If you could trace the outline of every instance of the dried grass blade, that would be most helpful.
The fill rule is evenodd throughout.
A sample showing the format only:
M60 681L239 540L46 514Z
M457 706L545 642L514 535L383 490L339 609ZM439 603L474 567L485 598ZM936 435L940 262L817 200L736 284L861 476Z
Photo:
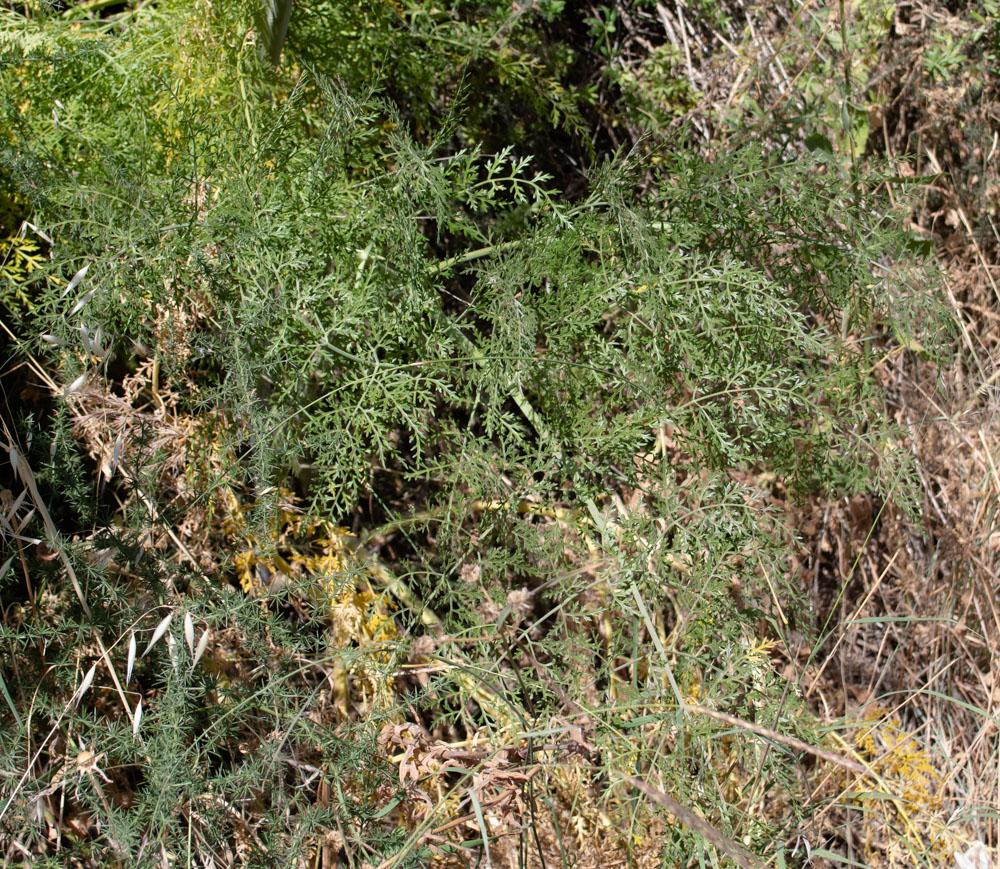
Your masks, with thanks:
M140 698L137 703L134 713L132 731L133 739L137 736L141 721L143 712L142 699Z
M178 668L177 645L176 641L172 633L168 633L166 636L166 641L168 650L168 654L174 671L176 672Z
M20 534L26 527L35 514L37 509L32 508L20 521L15 530L15 534Z
M25 488L11 504L7 515L12 518L16 515L24 501L29 491Z
M28 483L24 476L24 461L21 457L19 452L13 442L10 442L8 446L9 460L14 474L28 486Z
M29 545L36 545L42 542L40 538L36 538L24 536L19 534L12 534L13 539L14 539Z
M647 798L665 808L680 821L728 856L744 869L764 869L764 864L733 840L723 834L699 816L664 793L633 776L625 775L622 779L640 790Z
M474 789L471 789L470 795L475 816L482 838L485 861L487 869L491 869L492 865L489 848L488 837L488 832L478 795Z
M679 707L685 709L686 703L674 677L668 655L646 606L634 581L631 585L631 592L649 633L659 654L669 681L671 688Z
M109 466L108 477L109 481L113 477L118 465L121 454L125 433L123 429L116 439L113 448Z
M798 739L724 713L701 706L689 706L687 711L706 716L781 744L851 770L860 775L866 775L868 771L862 764L843 755L817 747Z
M10 694L5 681L0 671L0 693L2 693L7 704L13 716L15 723L19 729L24 726L21 718Z
M25 219L24 225L32 230L37 235L49 244L50 246L53 245L53 240L49 235L34 224L26 220Z
M5 425L4 427L8 442L6 446L14 473L26 486L34 504L42 518L46 532L53 544L59 552L74 590L87 617L92 619L92 614L69 558L58 544L59 537L56 527L41 498L34 475L26 461L20 454Z

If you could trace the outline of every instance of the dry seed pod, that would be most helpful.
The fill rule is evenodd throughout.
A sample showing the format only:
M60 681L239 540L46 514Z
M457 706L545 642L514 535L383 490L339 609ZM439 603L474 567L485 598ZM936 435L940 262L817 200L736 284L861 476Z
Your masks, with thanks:
M89 263L81 268L73 277L61 295L63 298L75 289L86 275L89 269Z
M96 673L97 666L95 663L86 673L75 695L75 701L78 705L91 685Z
M78 301L76 303L67 315L67 318L73 317L77 313L82 310L94 295L95 290L91 290Z
M190 613L185 613L184 622L184 633L186 642L193 657L194 651L194 629L193 620Z
M192 669L196 666L206 649L210 634L210 630L206 627L199 641L193 657Z
M157 626L150 641L141 657L145 657L156 643L161 639L166 632L174 615L172 610Z
M168 652L174 672L178 669L177 645L176 641L172 633L168 633L166 637Z
M85 383L88 377L88 372L86 371L75 379L64 391L64 395L68 396L78 391Z
M129 644L127 658L127 667L125 683L127 687L130 681L136 656L136 641L134 632L131 633Z

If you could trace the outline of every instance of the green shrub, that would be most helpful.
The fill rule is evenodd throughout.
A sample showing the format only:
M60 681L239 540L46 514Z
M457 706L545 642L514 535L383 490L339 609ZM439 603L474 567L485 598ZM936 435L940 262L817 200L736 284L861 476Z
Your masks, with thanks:
M78 26L6 15L0 170L54 242L23 342L63 386L89 372L88 387L68 390L81 439L95 452L96 408L117 408L130 465L94 496L124 503L115 521L91 533L63 524L91 608L72 597L58 560L32 564L48 594L25 599L8 573L1 593L18 612L1 634L19 669L5 673L11 697L1 710L5 769L30 771L11 793L2 823L45 854L45 795L60 792L88 822L64 843L81 861L181 859L220 840L217 860L288 866L334 829L362 860L428 860L427 827L445 823L448 811L483 813L465 771L427 814L405 815L413 793L382 729L417 720L454 744L475 736L541 764L532 819L544 801L585 819L611 815L623 848L653 837L668 866L706 843L627 788L622 775L641 775L762 857L775 852L808 810L794 756L686 708L693 702L799 739L812 739L808 718L771 663L768 645L806 628L786 560L795 536L766 505L768 493L903 492L907 468L875 392L874 370L889 335L912 336L933 313L915 303L918 280L883 200L808 161L750 146L712 160L656 146L657 168L642 186L636 157L617 154L589 170L585 195L565 198L523 148L525 129L494 154L469 141L488 126L494 139L518 98L532 94L532 122L574 128L583 121L557 81L564 62L524 60L534 46L558 58L568 50L511 20L514 48L495 42L499 6L478 19L461 3L453 11L319 3L292 26L281 69L269 70L238 13L164 2ZM67 700L105 643L122 672L133 631L144 645L169 612L173 624L136 667L145 710L133 736L136 702L121 703L104 668L88 695ZM460 59L503 86L475 111L436 91L438 70ZM581 807L566 809L567 786L552 743L570 732L593 761ZM743 790L759 781L802 802L746 825ZM166 556L197 521L220 551L197 566ZM367 499L380 523L361 550L333 529ZM393 673L422 656L440 664L424 682L402 688ZM83 475L76 461L51 462L49 495ZM184 615L217 639L197 667ZM245 577L253 598L233 587L239 563L268 569ZM345 611L356 626L350 642L331 643ZM38 468L50 445L37 435L28 458ZM361 637L364 618L393 625ZM282 564L288 585L267 583Z

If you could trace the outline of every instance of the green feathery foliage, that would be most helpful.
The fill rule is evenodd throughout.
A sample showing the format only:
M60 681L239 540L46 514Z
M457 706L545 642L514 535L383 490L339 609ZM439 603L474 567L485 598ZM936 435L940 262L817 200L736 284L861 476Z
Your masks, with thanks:
M806 628L786 562L796 537L765 504L767 493L874 491L905 502L908 464L875 393L874 368L894 339L934 328L915 291L920 276L875 178L848 184L821 163L750 144L712 161L652 142L654 170L627 153L595 163L569 198L544 154L531 154L544 132L572 137L584 129L585 96L564 82L573 51L547 35L561 3L507 17L500 6L320 2L295 6L281 56L258 49L252 16L227 4L152 2L104 18L3 13L0 163L3 184L52 240L19 338L62 387L84 381L109 396L170 410L143 419L188 432L182 459L162 431L133 446L129 473L91 487L64 413L25 429L21 447L48 496L72 491L56 518L89 607L74 596L62 560L32 561L27 598L8 572L1 593L19 615L3 623L0 640L19 669L3 670L9 696L0 709L4 769L16 771L0 823L35 853L46 853L45 796L60 792L90 821L60 846L79 860L140 865L191 859L192 843L218 841L217 864L292 865L334 829L367 861L426 866L429 845L389 807L410 797L377 737L383 725L432 720L454 742L478 733L521 746L581 727L598 757L588 785L630 848L658 828L663 865L678 865L707 842L688 826L655 826L665 812L622 784L622 775L643 775L760 857L779 850L809 810L794 750L753 739L687 708L696 703L799 739L818 740L793 690L771 665L766 644ZM191 516L211 527L229 492L240 493L261 564L278 546L282 493L293 490L331 529L369 500L368 548L393 539L392 631L373 647L333 642L314 588L273 586L251 597L234 587L235 551L209 564L172 559L167 529ZM328 673L392 681L417 641L437 643L432 676L357 719L333 716ZM746 822L728 774L794 795L784 815ZM142 649L171 612L167 630L135 664L133 694L116 691L95 636L123 675L133 635ZM199 663L184 619L219 638ZM72 695L92 664L99 673L86 696ZM151 370L142 394L129 394L125 382ZM358 582L358 568L340 567L336 583Z

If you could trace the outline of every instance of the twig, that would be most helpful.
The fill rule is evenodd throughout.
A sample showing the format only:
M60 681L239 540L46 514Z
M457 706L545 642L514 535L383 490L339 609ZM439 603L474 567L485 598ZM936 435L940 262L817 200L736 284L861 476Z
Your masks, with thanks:
M665 808L679 820L727 855L744 869L764 869L764 864L760 862L749 852L737 843L723 834L705 820L658 789L631 775L626 775L621 778L640 791L649 799Z

